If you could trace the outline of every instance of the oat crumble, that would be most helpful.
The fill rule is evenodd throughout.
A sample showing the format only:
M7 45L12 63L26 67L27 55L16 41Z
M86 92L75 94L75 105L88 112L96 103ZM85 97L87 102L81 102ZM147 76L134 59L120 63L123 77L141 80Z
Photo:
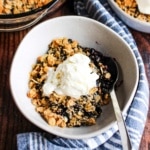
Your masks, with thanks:
M144 14L139 11L138 6L136 2L136 0L115 0L115 1L121 9L131 16L138 19L146 22L150 22L150 15Z
M28 12L35 9L39 8L47 4L52 1L54 0L0 0L0 14L18 14Z
M78 42L71 39L65 38L59 38L53 40L49 45L47 53L43 55L38 57L35 65L34 65L30 74L29 85L29 91L27 94L28 97L31 98L33 104L36 108L36 111L40 113L43 118L47 121L49 125L53 126L66 127L70 127L87 126L92 125L96 123L96 119L101 115L102 111L101 107L108 104L110 100L110 96L108 92L101 88L100 83L101 85L101 80L110 80L112 75L108 72L108 68L101 62L102 54L94 49L80 46ZM69 57L77 53L81 53L87 56L91 59L90 67L91 67L96 71L100 78L97 81L97 86L91 89L88 95L83 95L78 99L69 96L63 95L59 95L54 92L48 97L43 95L42 90L42 86L46 79L46 75L49 67L57 68L57 66Z

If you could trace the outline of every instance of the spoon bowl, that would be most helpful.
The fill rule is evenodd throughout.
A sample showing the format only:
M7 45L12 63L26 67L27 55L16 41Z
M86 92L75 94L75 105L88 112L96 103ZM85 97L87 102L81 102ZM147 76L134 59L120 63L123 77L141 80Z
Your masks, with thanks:
M103 60L102 60L104 64L108 66L108 72L112 73L111 74L111 78L107 80L108 79L103 79L101 82L101 87L104 91L109 92L111 92L114 87L115 89L116 82L118 81L119 75L119 71L117 63L115 59L116 58L106 57L108 56L103 56Z

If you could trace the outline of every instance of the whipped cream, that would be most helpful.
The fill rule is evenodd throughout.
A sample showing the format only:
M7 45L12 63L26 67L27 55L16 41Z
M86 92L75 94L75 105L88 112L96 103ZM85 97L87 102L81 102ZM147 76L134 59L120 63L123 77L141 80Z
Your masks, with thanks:
M63 63L59 64L55 71L54 68L49 68L49 70L47 74L47 78L43 86L43 93L45 96L49 96L54 90L57 94L61 95L65 95L70 96L75 98L79 98L82 95L88 95L91 88L96 87L96 81L99 77L97 73L95 72L93 72L92 68L89 66L90 60L88 56L78 53L66 59Z
M136 0L138 7L140 12L146 14L150 14L150 0Z

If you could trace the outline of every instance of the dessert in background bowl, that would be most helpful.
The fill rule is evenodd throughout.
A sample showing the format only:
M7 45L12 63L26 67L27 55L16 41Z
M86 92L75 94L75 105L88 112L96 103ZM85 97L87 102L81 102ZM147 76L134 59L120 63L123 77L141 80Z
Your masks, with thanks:
M24 1L18 0L4 0L6 1L1 0L0 3L0 14L3 15L9 15L20 14L24 13L37 9L41 9L41 7L42 7L53 1L54 0L22 0Z
M126 1L127 0L120 1L122 0L108 0L108 4L109 3L111 7L121 20L130 27L136 30L147 33L150 33L150 14L148 14L149 10L148 12L147 9L145 5L146 3L144 0L144 5L138 0L138 4L136 0ZM147 7L149 3L147 0Z
M17 0L9 0L3 1L1 0L0 3L0 31L2 32L6 32L17 31L25 29L35 24L46 15L55 4L59 2L59 0L47 0L39 1L35 0L31 1L23 0L25 1Z
M81 61L86 60L89 64L89 54L88 52L86 57L81 55L83 49L80 49L80 55L74 53L72 46L76 52L80 46L74 40L78 42L81 47L91 48L97 50L98 53L101 53L105 56L109 56L115 58L119 65L120 70L119 82L123 82L116 91L121 109L125 114L130 105L134 96L138 82L138 67L136 59L133 52L124 40L116 33L104 25L94 20L88 18L77 16L65 16L48 20L34 27L24 38L20 44L13 59L10 74L10 84L12 95L17 106L23 115L31 122L35 125L44 130L55 135L67 138L78 139L93 137L106 131L110 128L117 124L111 101L102 107L102 114L96 118L96 121L89 126L64 126L60 127L54 124L56 118L50 119L50 125L48 124L48 120L44 119L37 111L31 100L34 96L34 92L28 93L30 88L35 87L35 89L40 89L39 93L43 91L39 83L48 83L46 90L50 87L50 92L45 91L44 95L49 96L49 93L54 91L62 95L59 100L63 100L65 95L69 95L68 97L67 106L73 106L72 109L76 110L80 107L75 107L74 103L78 104L78 97L83 93L85 96L87 92L84 91L84 87L88 84L87 80L82 80L74 90L72 87L73 94L68 90L71 83L73 88L80 79L78 74L75 76L68 71L71 69L74 74L76 69L82 71L82 68L75 66ZM60 48L60 54L54 45L59 45L59 43L70 43L65 46L65 49ZM48 60L53 67L48 71L44 60ZM57 100L58 95L54 93L51 94L50 101ZM93 77L89 79L95 81L99 77L94 73L95 69L92 71ZM64 105L61 105L58 113L64 115L66 111L62 109ZM57 41L53 40L61 37L65 37L70 40L62 39ZM95 88L95 83L89 81L90 85ZM62 83L66 86L65 91L60 84ZM85 103L83 100L87 101L87 97L82 97L84 98L80 101ZM39 65L43 65L45 69L39 69ZM43 108L38 108L38 111L43 113ZM88 104L87 109L91 108L96 108ZM35 70L33 64L36 64L38 59L38 63ZM69 67L70 61L75 63L70 63L75 67ZM55 76L47 78L47 74L53 75ZM67 73L63 69L67 67L68 68ZM53 105L53 109L55 112L55 109L57 105ZM77 98L76 102L70 97ZM40 99L34 103L38 102L42 103L41 99ZM55 59L55 55L61 59ZM93 64L91 62L91 67L95 68ZM80 91L78 95L73 93ZM84 70L88 73L89 68ZM68 48L70 56L66 55L68 52ZM67 79L72 81L67 83ZM44 100L42 106L46 104ZM39 74L43 74L40 78ZM98 96L95 100L99 100ZM52 52L47 50L52 49ZM85 75L83 71L81 74ZM35 97L39 98L37 94ZM51 42L56 44L50 44Z

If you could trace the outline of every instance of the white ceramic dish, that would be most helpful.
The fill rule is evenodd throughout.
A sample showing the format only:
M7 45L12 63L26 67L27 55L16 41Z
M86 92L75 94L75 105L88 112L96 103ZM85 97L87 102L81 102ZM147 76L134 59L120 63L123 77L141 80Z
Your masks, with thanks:
M136 30L141 32L150 33L150 23L139 20L133 17L126 13L118 6L114 0L107 0L111 7L121 20L130 27Z
M19 109L24 116L35 125L48 132L62 137L76 139L87 138L92 137L98 135L107 130L114 125L115 125L116 121L115 117L111 103L105 107L103 107L103 114L97 121L96 125L91 126L87 127L69 128L65 128L53 127L49 126L39 114L35 111L35 107L31 104L31 100L27 96L29 76L29 73L38 56L43 54L48 50L48 45L52 39L60 37L66 37L79 41L80 45L90 47L99 50L104 54L116 58L120 66L120 75L121 81L123 78L123 84L118 88L117 93L118 99L122 110L125 113L129 106L134 96L137 87L139 74L138 73L138 66L134 55L132 51L128 45L117 34L107 27L100 23L94 20L83 17L75 16L67 16L65 17L60 17L46 21L38 25L31 30L24 38L20 44L17 50L12 63L10 74L10 85L13 97L16 104Z

